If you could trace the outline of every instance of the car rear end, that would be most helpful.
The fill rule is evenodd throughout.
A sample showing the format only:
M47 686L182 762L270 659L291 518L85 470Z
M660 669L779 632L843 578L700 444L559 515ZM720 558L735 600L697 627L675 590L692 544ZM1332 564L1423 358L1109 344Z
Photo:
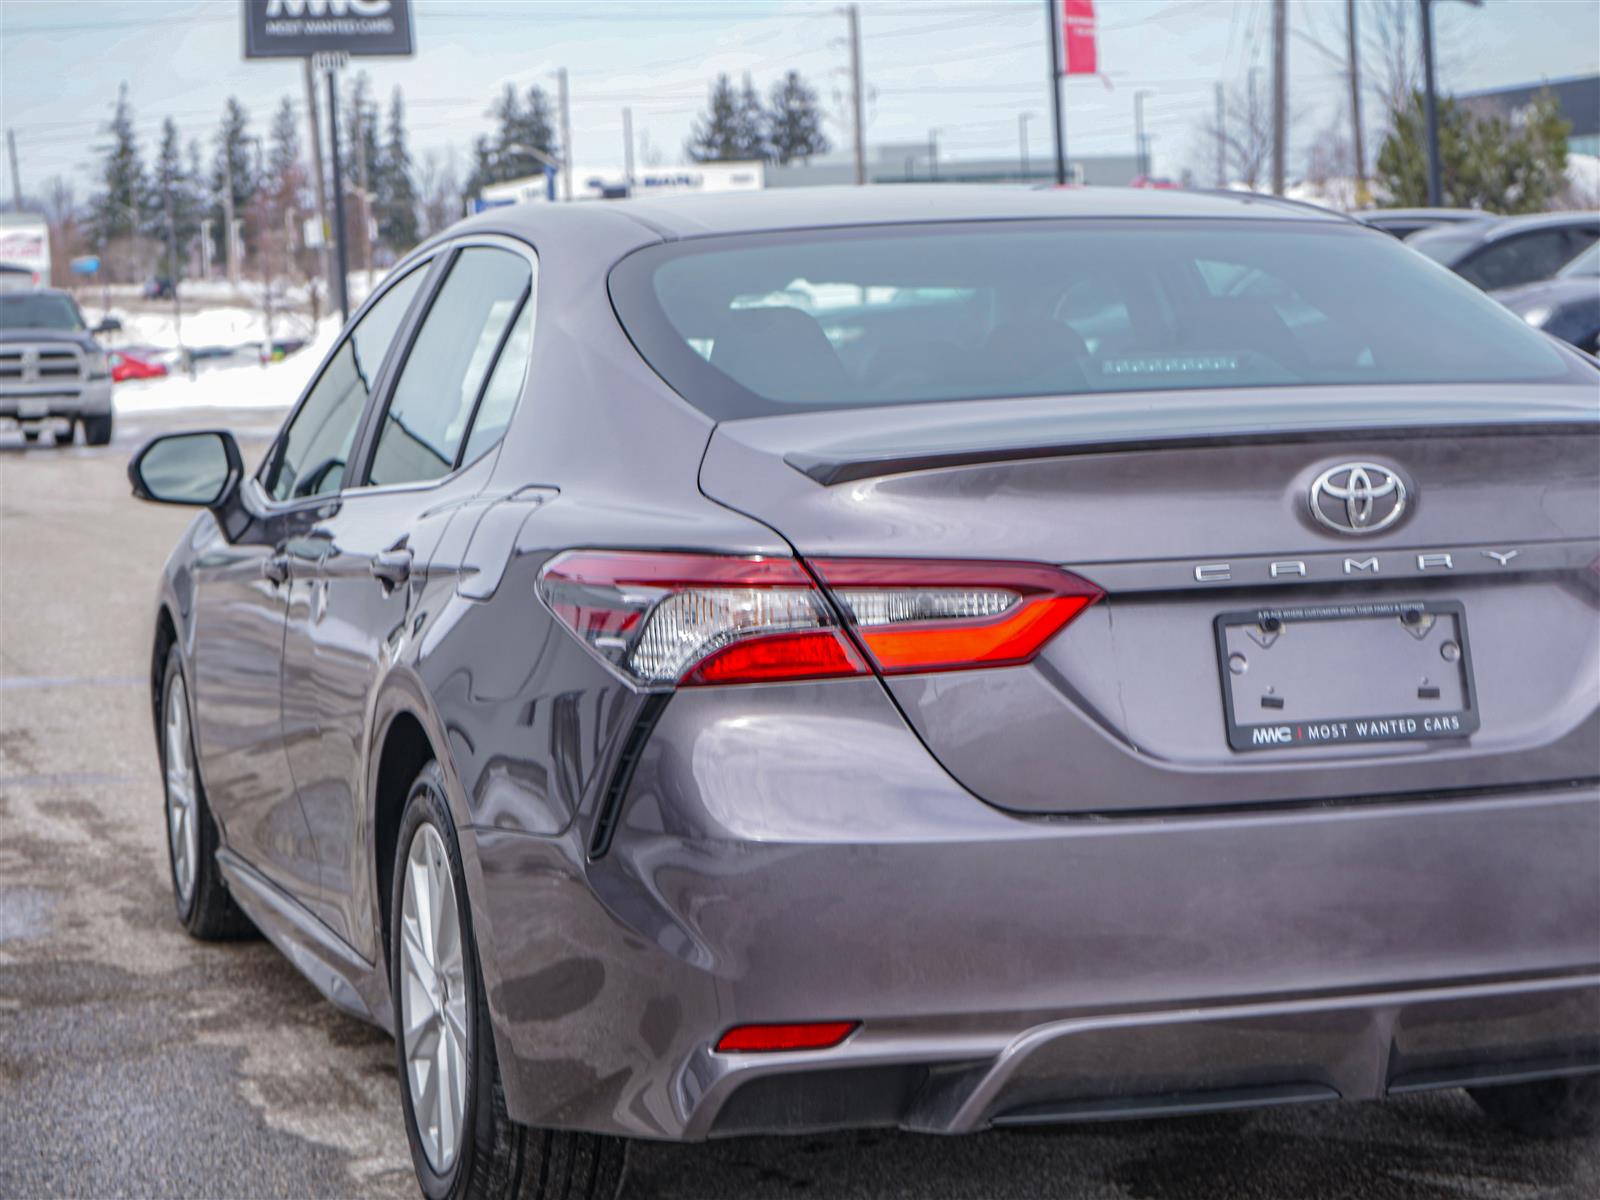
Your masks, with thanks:
M683 1137L884 1124L936 1132L1304 1102L1587 1074L1600 1068L1600 375L1476 293L1374 232L1318 220L977 222L685 240L633 254L612 273L612 299L635 346L678 393L719 421L698 471L702 492L772 531L771 553L682 544L576 548L545 563L539 589L554 619L638 694L584 838L583 899L563 893L613 1030L567 1033L589 1067L553 1089L514 1063L508 1075L520 1119ZM532 851L496 866L501 906L540 905L564 872ZM594 1013L574 1002L520 1027L527 1044Z

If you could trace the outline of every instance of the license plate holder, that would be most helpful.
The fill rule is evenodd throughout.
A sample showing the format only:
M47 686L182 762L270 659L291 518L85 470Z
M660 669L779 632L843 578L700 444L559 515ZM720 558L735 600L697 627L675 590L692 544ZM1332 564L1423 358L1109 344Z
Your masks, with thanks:
M1229 745L1236 751L1292 749L1386 741L1461 739L1480 728L1463 605L1453 600L1361 601L1296 607L1268 606L1219 614L1214 623Z
M18 417L24 419L35 419L49 416L50 406L47 401L23 399L19 401L17 413Z

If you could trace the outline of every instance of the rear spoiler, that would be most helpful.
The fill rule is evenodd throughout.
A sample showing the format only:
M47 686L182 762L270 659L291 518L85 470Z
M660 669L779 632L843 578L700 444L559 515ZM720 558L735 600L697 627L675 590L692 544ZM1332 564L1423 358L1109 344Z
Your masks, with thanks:
M1427 398L1363 394L1347 389L1320 389L1316 397L1264 391L1223 403L1196 402L1196 393L1160 395L1118 393L1073 397L1069 409L1060 400L1025 401L1040 408L1029 414L1015 401L917 407L928 420L912 422L913 408L871 410L880 418L854 436L818 446L789 448L783 462L823 486L914 471L1040 458L1173 448L1316 441L1355 438L1384 440L1424 436L1585 435L1600 433L1600 398L1582 388L1560 388L1555 399L1543 401L1459 395L1443 401L1431 384ZM1485 385L1469 385L1472 392L1483 392Z

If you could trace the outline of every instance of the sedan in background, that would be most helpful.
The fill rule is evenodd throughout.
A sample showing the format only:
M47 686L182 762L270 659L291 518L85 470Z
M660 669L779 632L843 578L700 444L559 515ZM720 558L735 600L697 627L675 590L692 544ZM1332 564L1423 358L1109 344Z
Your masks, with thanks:
M1130 188L1059 191L905 185L508 207L458 223L402 260L353 319L254 471L225 432L171 433L147 443L128 468L136 496L199 509L161 573L148 661L175 915L196 939L263 931L333 1003L393 1034L405 1130L425 1196L603 1200L617 1189L628 1143L881 1126L940 1133L1348 1100L1465 1086L1491 1116L1530 1134L1583 1134L1600 1119L1600 368L1391 239L1340 215L1271 199Z
M1417 207L1372 210L1352 214L1364 223L1402 240L1422 230L1470 222L1483 222L1497 219L1494 215L1478 210L1468 209Z
M1600 213L1554 213L1504 218L1490 222L1471 222L1425 230L1408 237L1405 244L1446 266L1487 292L1545 280L1600 239Z
M1548 281L1492 293L1494 297L1524 319L1527 323L1592 354L1600 354L1600 242L1596 242Z

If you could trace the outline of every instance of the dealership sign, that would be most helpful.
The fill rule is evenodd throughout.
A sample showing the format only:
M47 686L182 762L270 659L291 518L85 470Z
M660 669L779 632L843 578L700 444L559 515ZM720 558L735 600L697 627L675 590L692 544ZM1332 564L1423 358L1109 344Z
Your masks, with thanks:
M245 58L303 57L324 52L341 52L356 56L409 56L414 52L410 0L244 0Z

